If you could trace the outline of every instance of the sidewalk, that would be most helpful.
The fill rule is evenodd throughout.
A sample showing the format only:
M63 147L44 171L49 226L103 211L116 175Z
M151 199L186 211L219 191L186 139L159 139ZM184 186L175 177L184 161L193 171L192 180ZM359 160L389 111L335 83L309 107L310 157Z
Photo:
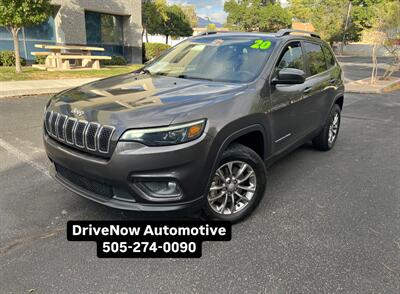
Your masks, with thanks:
M369 57L345 56L337 56L339 62L343 70L344 75L345 91L349 93L371 93L376 94L398 90L400 87L400 72L395 72L390 79L385 81L379 80L374 84L370 84L370 79L372 67L371 58ZM383 58L381 57L377 66L378 72L378 76L382 76L391 62L391 57Z
M82 79L69 79L47 80L34 80L22 81L0 82L0 98L16 96L32 95L47 94L51 94L59 92L66 89L79 86L99 79L100 78L86 78Z
M391 77L389 80L377 80L375 84L370 84L370 78L359 80L351 81L345 83L345 92L350 93L374 94L376 94L395 91L400 89L400 79Z

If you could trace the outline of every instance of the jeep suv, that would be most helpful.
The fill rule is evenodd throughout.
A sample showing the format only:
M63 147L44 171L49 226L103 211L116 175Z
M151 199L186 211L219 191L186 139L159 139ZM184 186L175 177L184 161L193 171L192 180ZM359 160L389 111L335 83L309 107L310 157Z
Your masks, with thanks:
M55 178L68 189L84 197L114 208L138 211L167 212L182 210L203 211L209 218L236 222L248 216L255 208L264 194L266 185L266 169L274 160L310 140L317 149L327 151L335 145L338 135L344 91L340 68L330 47L314 33L282 30L277 33L215 33L189 38L169 50L137 71L97 81L59 93L50 99L44 112L44 143L48 156L54 165Z

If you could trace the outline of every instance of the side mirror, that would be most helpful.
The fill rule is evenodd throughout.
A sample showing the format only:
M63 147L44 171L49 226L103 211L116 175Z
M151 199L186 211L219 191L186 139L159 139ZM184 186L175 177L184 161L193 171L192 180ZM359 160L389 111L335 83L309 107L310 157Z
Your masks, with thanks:
M272 80L273 85L274 84L301 84L305 82L305 75L304 71L298 69L292 68L284 68L279 71L277 77Z

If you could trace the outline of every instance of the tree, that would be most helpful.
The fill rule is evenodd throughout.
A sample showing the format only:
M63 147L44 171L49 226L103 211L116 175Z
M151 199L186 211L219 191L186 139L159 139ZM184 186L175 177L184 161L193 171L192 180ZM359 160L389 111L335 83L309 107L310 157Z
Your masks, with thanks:
M363 30L371 28L373 19L374 18L372 8L375 5L385 0L340 0L336 1L332 0L289 0L289 8L295 20L299 21L312 23L326 40L332 42L342 40L344 35L346 36L345 41L359 41ZM344 30L349 4L351 2L351 6L349 22L346 30Z
M16 62L16 71L17 73L21 72L21 64L19 52L19 39L18 34L21 28L25 26L31 26L46 21L52 12L52 8L50 4L50 0L0 0L0 26L6 27L12 35L13 39Z
M289 0L289 7L294 19L304 22L312 23L322 38L332 44L335 41L342 40L346 18L348 5L348 0Z
M178 5L172 5L167 7L166 11L167 19L163 24L162 34L166 36L166 44L168 44L168 40L170 36L174 38L191 36L193 33L190 23L186 16L182 10Z
M278 4L268 4L260 10L260 21L259 23L260 31L267 32L275 32L281 29L290 27L292 20L291 14L287 10L283 8Z
M362 33L365 29L371 29L374 17L373 6L382 2L384 0L351 0L352 7L350 19L351 23L346 32L346 39L350 41L360 41Z
M195 5L181 5L180 7L186 16L189 21L192 28L193 28L197 27L198 23L198 19Z
M314 8L317 4L318 3L314 0L288 0L289 6L289 10L293 16L294 19L301 22L311 22L311 19L313 14Z
M394 57L394 63L388 68L383 77L385 79L389 78L394 71L399 69L400 61L400 48L397 42L400 35L400 6L398 0L391 1L389 0L377 4L372 7L374 18L371 28L368 32L369 38L374 43L372 55L373 66L371 76L371 83L376 83L378 71L377 52L378 45L385 47L390 54Z
M206 28L208 32L209 31L215 31L217 27L216 28L216 24L212 23L209 23Z
M142 33L142 40L145 33L146 37L146 42L148 42L148 34L162 34L164 27L164 22L168 20L167 13L167 5L166 0L145 0L142 4L142 24L143 28Z
M224 9L228 14L227 22L229 26L235 26L241 30L248 31L258 31L267 32L276 31L283 28L288 28L291 24L291 17L289 11L283 8L277 3L273 4L274 1L256 0L230 0L224 3Z
M341 41L343 37L348 5L347 0L320 0L317 7L314 7L313 13L311 17L311 22L323 39L331 44L335 41Z

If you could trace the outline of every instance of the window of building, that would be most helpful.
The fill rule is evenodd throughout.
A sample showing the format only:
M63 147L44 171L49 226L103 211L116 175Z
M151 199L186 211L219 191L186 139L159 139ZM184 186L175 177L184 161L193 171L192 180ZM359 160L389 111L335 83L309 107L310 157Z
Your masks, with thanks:
M123 45L123 17L121 16L107 14L88 11L85 11L85 17L87 44L100 44L119 45Z
M325 60L325 56L320 45L312 43L305 42L305 46L304 46L308 59L308 63L311 77L312 76L327 70L327 65Z

